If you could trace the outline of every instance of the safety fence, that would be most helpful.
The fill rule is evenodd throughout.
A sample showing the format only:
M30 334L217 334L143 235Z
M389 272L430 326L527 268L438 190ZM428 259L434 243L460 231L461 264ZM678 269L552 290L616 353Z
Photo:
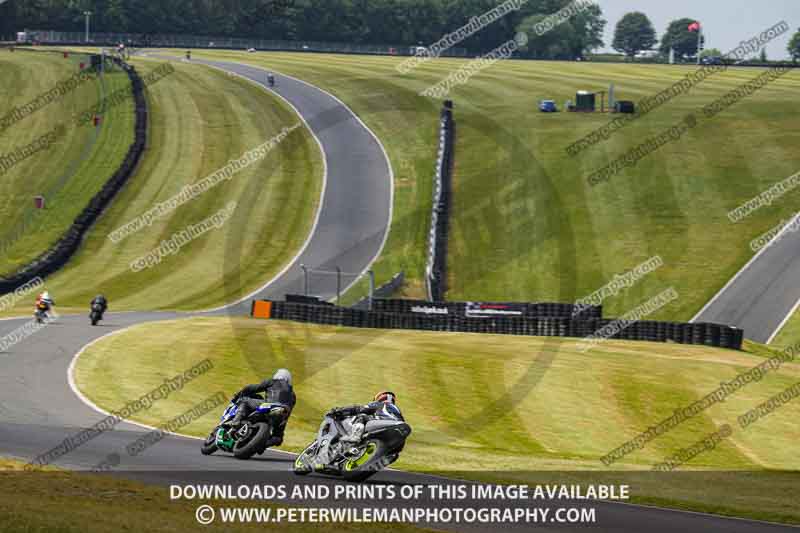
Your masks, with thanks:
M446 100L441 113L438 157L434 179L432 212L428 251L428 259L426 269L426 286L428 298L434 301L443 301L446 288L447 272L446 268L447 252L447 243L449 228L449 217L452 177L455 127L452 101Z
M593 319L526 317L473 317L450 314L428 314L373 312L342 307L273 301L253 301L252 317L347 327L479 333L553 337L596 338L601 330L609 326L612 333L606 337L612 339L703 345L735 349L742 348L743 330L722 325L702 323L698 324L644 321L626 323L624 327L615 327L620 323L613 319Z
M602 319L602 306L580 306L573 304L539 302L535 303L505 302L437 302L418 300L390 299L374 299L373 304L373 311L387 313L437 315L452 315L468 317L510 317Z
M371 309L371 305L375 302L377 298L386 298L392 295L402 287L405 281L405 274L403 270L393 276L389 281L374 289L371 294L363 298L353 305L351 307L356 309L367 310Z
M134 47L187 48L239 50L287 51L329 53L409 56L417 54L417 46L390 44L366 44L308 41L296 41L249 38L239 38L227 36L214 36L163 34L99 33L91 33L87 44L85 32L64 32L48 30L26 30L27 36L39 44L64 45L91 45L116 46L120 43ZM441 57L467 57L466 48L454 47L441 52Z
M45 252L10 276L0 279L0 294L5 294L13 291L18 287L37 277L45 277L61 269L77 251L84 236L132 175L146 147L148 115L143 81L134 68L116 58L109 58L118 66L125 70L131 83L135 114L135 132L134 141L131 145L122 164L78 216L66 232Z

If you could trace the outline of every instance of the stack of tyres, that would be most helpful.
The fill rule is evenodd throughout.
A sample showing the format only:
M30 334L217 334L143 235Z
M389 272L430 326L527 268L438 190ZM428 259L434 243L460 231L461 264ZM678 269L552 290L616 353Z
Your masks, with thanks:
M713 324L703 324L702 344L710 346L719 346L719 327Z
M273 302L272 318L349 327L438 331L452 331L476 333L584 338L588 337L661 342L669 341L685 344L695 344L740 349L743 335L740 329L706 323L696 324L644 321L626 323L610 319L579 320L557 316L540 318L499 316L486 318L470 317L454 314L427 314L372 312L332 306L279 302ZM561 315L566 307L540 307L537 312L544 314Z
M691 344L703 344L704 342L705 324L701 323L695 323L691 325L692 336L691 339Z
M681 333L681 337L679 342L683 344L691 344L693 336L692 333L692 324L686 323L682 323L680 326Z
M656 322L644 321L642 323L641 321L643 333L643 340L655 342L657 337L656 334Z
M731 347L738 349L740 348L743 342L743 330L737 328L733 330L733 343Z
M678 343L682 342L682 331L680 323L673 322L669 322L667 325L667 336L670 341Z
M670 324L666 322L658 322L656 325L656 341L661 342L666 342L669 338L669 330Z
M721 339L722 330L726 328L724 326L714 325L714 326L711 332L711 341L710 345L713 346L718 347L722 346Z
M732 337L732 328L726 327L724 326L720 328L720 345L725 347L730 346Z

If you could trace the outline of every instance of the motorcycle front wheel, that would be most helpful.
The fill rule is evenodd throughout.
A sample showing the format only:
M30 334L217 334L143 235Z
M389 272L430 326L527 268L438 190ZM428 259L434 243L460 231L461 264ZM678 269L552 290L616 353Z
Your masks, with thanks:
M306 475L312 472L312 459L316 454L316 441L308 446L302 453L297 456L294 465L294 473L297 475Z
M219 428L215 428L206 439L203 444L201 448L201 453L204 455L211 455L216 452L218 448L216 444L216 437L218 429Z

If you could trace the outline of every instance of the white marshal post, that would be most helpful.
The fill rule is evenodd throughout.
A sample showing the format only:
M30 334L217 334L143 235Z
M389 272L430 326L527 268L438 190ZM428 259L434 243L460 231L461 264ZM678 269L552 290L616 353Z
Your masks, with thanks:
M701 61L701 54L703 47L703 29L701 23L696 21L689 25L688 29L690 32L695 31L697 32L697 50L696 54L697 64L699 65Z
M697 57L697 64L699 65L701 61L701 54L703 50L702 41L703 32L702 25L698 31Z
M92 14L92 12L90 11L86 11L83 13L85 17L85 42L89 44L90 26L90 18Z

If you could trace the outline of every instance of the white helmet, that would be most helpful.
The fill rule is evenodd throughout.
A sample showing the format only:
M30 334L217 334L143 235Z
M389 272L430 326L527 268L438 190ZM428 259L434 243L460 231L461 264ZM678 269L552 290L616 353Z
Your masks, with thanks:
M50 301L51 299L48 291L44 291L42 294L41 299L45 301Z
M281 368L275 372L272 378L274 380L280 380L287 381L290 386L292 385L292 376L290 371L284 368Z

